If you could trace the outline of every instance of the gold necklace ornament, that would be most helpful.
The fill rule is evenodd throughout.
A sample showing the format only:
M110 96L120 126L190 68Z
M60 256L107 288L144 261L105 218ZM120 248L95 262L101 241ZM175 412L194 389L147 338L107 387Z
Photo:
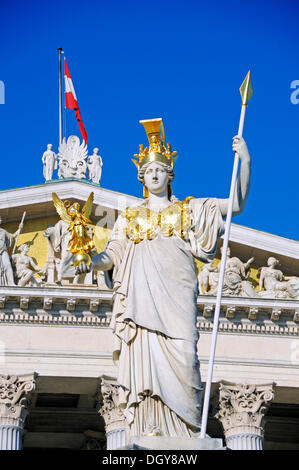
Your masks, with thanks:
M191 214L191 209L189 205L189 201L193 197L188 197L183 201L179 201L159 211L156 211L143 206L128 207L122 214L128 221L128 225L125 229L126 236L132 241L137 244L146 239L153 240L160 232L163 237L169 238L175 234L184 240L187 240L188 231L190 228L192 223Z

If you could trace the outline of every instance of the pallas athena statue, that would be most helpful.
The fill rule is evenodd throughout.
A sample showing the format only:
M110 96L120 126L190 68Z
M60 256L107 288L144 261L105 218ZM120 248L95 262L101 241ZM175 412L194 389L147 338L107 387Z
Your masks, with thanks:
M106 282L116 290L111 324L115 340L113 356L118 365L119 405L125 416L131 436L146 435L150 425L158 434L173 437L195 437L199 433L201 421L201 399L202 387L197 353L198 331L196 327L198 285L194 257L206 263L212 261L216 253L217 241L224 231L224 222L228 208L228 199L204 198L187 198L180 202L172 196L171 182L174 178L174 163L177 155L165 141L162 119L142 120L150 145L144 149L140 146L135 163L138 169L138 180L143 184L145 199L140 205L128 208L118 217L105 250L92 258L92 269L105 271ZM236 135L233 140L233 150L239 154L241 164L234 201L233 215L242 212L248 195L250 179L250 156L244 139ZM77 268L78 273L86 272L90 268L82 262Z

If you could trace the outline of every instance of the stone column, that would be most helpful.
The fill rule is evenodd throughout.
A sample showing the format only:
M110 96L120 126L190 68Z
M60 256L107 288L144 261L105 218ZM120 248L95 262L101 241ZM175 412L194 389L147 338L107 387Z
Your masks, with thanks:
M20 450L22 443L22 436L26 417L29 411L31 394L35 389L35 383L36 373L17 376L0 375L0 450Z
M99 413L103 418L105 422L105 426L107 441L107 450L115 450L124 447L127 443L127 424L124 415L118 405L118 396L119 386L115 378L103 376L101 378L101 387L102 401Z
M274 396L274 384L251 385L247 384L239 384L221 381L219 391L219 410L215 417L221 421L223 426L227 448L234 450L263 450L264 428L264 417Z

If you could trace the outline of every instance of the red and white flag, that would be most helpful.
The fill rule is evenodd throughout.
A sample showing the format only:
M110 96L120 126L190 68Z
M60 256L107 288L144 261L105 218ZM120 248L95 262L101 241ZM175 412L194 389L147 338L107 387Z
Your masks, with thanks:
M65 107L69 109L74 109L82 137L86 145L88 138L87 133L84 127L81 116L76 95L73 84L71 76L65 58L64 60L64 69L65 91Z

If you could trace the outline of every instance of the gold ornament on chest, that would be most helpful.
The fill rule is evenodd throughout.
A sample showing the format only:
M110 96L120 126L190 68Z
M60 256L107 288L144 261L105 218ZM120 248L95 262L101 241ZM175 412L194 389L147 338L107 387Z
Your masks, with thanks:
M136 244L145 239L152 240L160 233L164 237L170 237L175 234L184 240L187 240L188 231L190 228L192 223L191 216L191 210L188 203L191 197L187 197L184 201L175 203L170 206L159 211L140 206L138 207L129 207L121 214L128 220L128 224L125 229L126 236Z

